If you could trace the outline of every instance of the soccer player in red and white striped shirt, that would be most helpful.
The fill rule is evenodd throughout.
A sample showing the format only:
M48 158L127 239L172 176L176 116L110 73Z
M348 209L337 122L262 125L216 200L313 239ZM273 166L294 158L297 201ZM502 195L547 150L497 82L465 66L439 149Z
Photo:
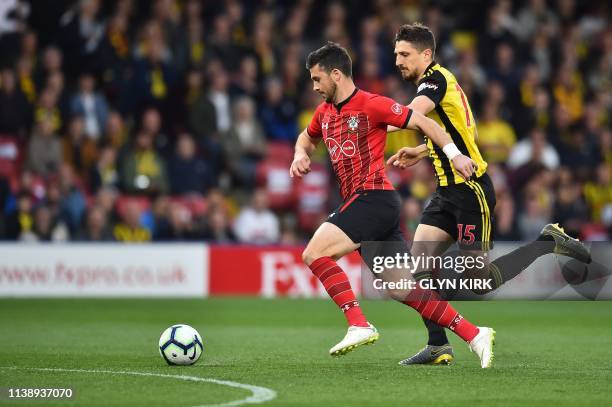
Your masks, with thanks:
M443 144L449 139L443 129L432 120L388 98L358 89L352 80L352 62L345 49L334 43L328 43L308 56L306 65L310 72L314 90L323 96L325 101L318 106L310 124L299 136L295 148L295 155L290 170L292 176L302 177L310 171L310 155L322 139L326 144L344 201L316 231L303 253L303 259L324 286L332 299L344 313L350 328L343 340L329 350L332 356L342 355L361 345L375 342L380 335L363 314L345 272L337 265L336 260L360 247L362 241L396 242L404 240L399 227L400 213L400 199L385 173L384 150L388 125L419 130L437 143ZM424 317L450 329L467 342L479 356L483 367L489 367L492 359L492 341L474 341L476 337L482 338L484 333L492 332L491 328L477 327L459 314L448 302L441 300L435 292L419 288L403 299L403 303L413 308Z

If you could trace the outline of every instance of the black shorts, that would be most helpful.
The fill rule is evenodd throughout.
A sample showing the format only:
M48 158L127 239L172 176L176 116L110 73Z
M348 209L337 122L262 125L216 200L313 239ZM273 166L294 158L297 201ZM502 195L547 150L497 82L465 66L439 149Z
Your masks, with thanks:
M445 231L457 241L461 247L476 250L487 250L491 249L492 223L492 216L496 201L494 187L489 177L486 173L478 179L460 184L438 187L424 211L420 223L437 227Z
M359 243L367 241L405 241L400 228L400 212L401 200L397 192L393 190L369 190L356 193L346 200L330 214L326 221L337 226L355 243Z

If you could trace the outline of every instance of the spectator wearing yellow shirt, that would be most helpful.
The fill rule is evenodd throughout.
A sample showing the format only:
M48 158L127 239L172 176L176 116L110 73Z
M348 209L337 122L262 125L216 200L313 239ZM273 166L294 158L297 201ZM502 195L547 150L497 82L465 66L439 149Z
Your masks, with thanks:
M485 103L483 115L477 126L477 143L483 154L485 160L490 163L502 163L506 161L512 148L516 142L516 136L514 131L510 124L499 117L497 106L491 103Z
M149 230L141 226L140 223L141 209L139 205L136 201L130 201L126 204L125 213L123 217L123 221L117 224L113 229L113 236L117 241L124 242L146 242L151 241L151 234Z
M37 98L37 93L36 84L34 80L33 67L32 61L28 59L23 58L18 61L16 65L16 69L18 81L18 86L20 90L24 95L29 103L34 104Z
M16 198L17 207L15 211L7 216L5 220L5 237L11 240L17 240L24 234L29 232L32 230L34 221L32 212L33 208L33 203L31 195L25 191L21 191Z
M553 93L555 101L566 109L570 116L571 122L573 123L577 121L582 117L584 108L583 103L583 82L580 74L566 65L561 67L558 73L556 82L553 87Z
M601 221L603 208L608 205L612 205L612 178L610 173L610 169L604 162L598 166L596 176L596 182L587 182L584 187L584 194L591 211L591 216L593 220L597 222Z
M153 147L153 135L143 129L137 133L135 147L128 152L122 163L120 173L121 182L124 189L128 192L134 192L151 194L158 193L162 193L168 191L168 183L165 163L162 157L157 153Z
M57 106L58 96L51 88L46 88L41 94L37 105L34 110L34 120L37 124L44 120L50 120L52 126L52 130L55 132L59 131L63 124L60 110Z

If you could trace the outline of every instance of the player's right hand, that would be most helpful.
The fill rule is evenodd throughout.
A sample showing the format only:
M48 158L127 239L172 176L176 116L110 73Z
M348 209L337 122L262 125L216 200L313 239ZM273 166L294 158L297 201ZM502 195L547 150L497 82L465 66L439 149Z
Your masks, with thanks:
M293 177L295 176L300 178L307 174L311 171L310 166L311 161L309 156L305 154L296 154L290 168L290 176Z
M419 153L417 149L412 147L402 147L397 153L390 157L387 161L387 165L392 165L399 168L404 169L414 165L423 158Z
M470 158L462 154L460 154L453 158L452 162L453 166L458 173L466 180L470 180L473 176L478 168L477 164Z

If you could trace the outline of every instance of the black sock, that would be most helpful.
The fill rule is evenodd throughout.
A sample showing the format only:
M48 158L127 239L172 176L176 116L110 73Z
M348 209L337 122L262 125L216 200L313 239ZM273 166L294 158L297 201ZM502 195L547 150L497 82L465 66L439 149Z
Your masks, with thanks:
M444 327L441 326L430 320L423 318L423 322L427 328L429 337L428 338L428 345L437 346L445 345L449 343Z
M554 239L549 236L540 236L537 240L519 248L506 255L500 257L491 262L489 269L494 288L498 287L517 276L539 257L553 252L555 245Z

